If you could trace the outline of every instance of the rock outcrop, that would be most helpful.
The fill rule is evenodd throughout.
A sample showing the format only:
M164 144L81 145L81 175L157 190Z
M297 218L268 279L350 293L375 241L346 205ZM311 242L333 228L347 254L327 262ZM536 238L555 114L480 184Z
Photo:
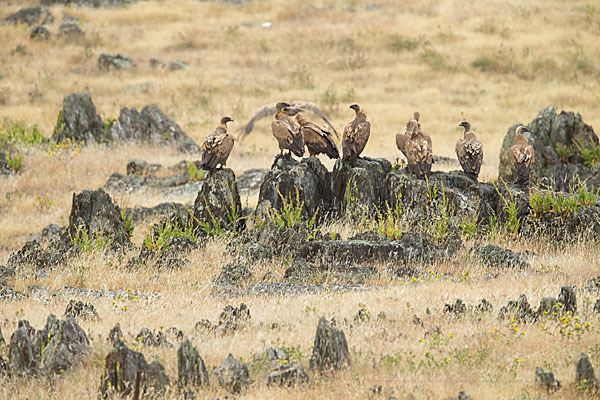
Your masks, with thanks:
M249 372L246 364L235 358L230 354L229 354L222 364L214 370L213 374L215 375L220 386L224 388L228 391L234 394L238 394L242 392L242 390L248 387L252 382L249 376Z
M182 343L177 352L178 370L178 386L179 392L184 398L189 399L195 398L195 390L209 385L209 376L203 360L199 355L197 350L188 339L182 342Z
M21 24L25 24L31 26L35 24L43 25L47 23L52 23L53 18L50 12L47 7L41 6L34 7L30 7L21 9L17 12L6 17L3 21L4 24L8 23L20 25Z
M81 94L73 93L64 98L63 107L58 116L56 126L51 139L58 143L68 140L75 142L83 142L87 144L98 143L107 143L109 139L104 129L104 124L97 112L94 104L89 94Z
M321 317L319 321L314 341L313 352L310 361L311 368L320 370L341 369L351 364L351 358L344 332L338 329L334 324L323 317Z

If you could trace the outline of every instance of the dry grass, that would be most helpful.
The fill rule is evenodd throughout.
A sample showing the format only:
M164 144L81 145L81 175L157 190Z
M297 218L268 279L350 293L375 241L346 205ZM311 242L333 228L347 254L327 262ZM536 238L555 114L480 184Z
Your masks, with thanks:
M394 133L419 109L424 129L432 135L435 154L453 157L461 119L468 118L486 148L481 178L492 181L497 175L500 142L510 124L529 121L545 106L579 111L588 124L599 126L600 69L595 62L600 51L600 6L597 1L493 1L468 3L455 0L377 1L384 11L365 11L366 1L314 1L295 4L279 0L255 1L243 9L211 2L151 0L120 9L50 8L56 19L49 29L56 33L64 12L83 17L84 40L70 41L55 35L48 44L29 40L30 29L0 24L0 117L39 125L46 136L51 135L63 97L73 92L90 92L100 116L116 118L120 108L157 104L199 143L222 115L231 115L238 130L259 106L282 99L307 99L325 108L339 131L353 116L346 106L355 100L363 105L372 123L372 135L364 154L395 159ZM581 336L560 335L551 322L544 331L539 324L515 327L495 318L499 306L525 292L534 306L542 296L556 295L561 284L581 285L597 273L600 256L596 243L585 243L557 248L543 242L527 243L498 239L513 250L532 249L540 255L532 263L541 274L509 273L488 281L480 278L487 270L469 259L465 251L446 264L430 266L437 271L461 275L470 266L470 279L438 279L406 285L383 278L371 282L385 288L366 292L278 298L244 297L233 301L248 303L253 317L248 327L232 336L217 337L195 334L192 326L203 317L215 320L222 307L232 301L210 296L211 282L227 259L223 241L215 241L191 256L191 264L180 272L126 271L113 256L85 255L62 268L53 269L42 283L29 276L9 282L21 291L34 282L56 290L62 285L160 292L161 297L129 303L125 312L108 300L93 300L102 320L82 323L94 346L84 368L76 368L57 380L4 381L0 389L0 398L51 398L95 397L107 345L104 339L115 322L120 322L129 340L143 325L152 328L176 326L192 336L202 356L211 367L219 364L229 352L246 359L270 345L297 346L308 355L319 315L335 317L346 333L354 358L354 366L334 378L314 376L312 387L304 390L267 389L262 374L244 398L365 398L374 383L393 389L396 397L441 398L465 389L475 398L534 398L533 371L537 364L552 369L565 387L555 398L574 398L574 360L580 351L591 353L593 365L599 365L597 317L584 310L579 317L595 327ZM51 156L43 149L26 149L23 173L2 181L0 188L0 258L2 262L48 223L66 224L73 193L103 185L113 172L125 172L126 161L136 158L172 166L183 157L167 149L131 147L93 147ZM268 168L277 150L266 122L261 120L246 141L237 144L228 163L237 173L256 167ZM2 303L1 312L3 333L9 338L19 319L27 319L36 327L42 327L49 311L61 315L69 298ZM484 297L495 305L494 315L453 319L441 314L443 304L458 297L472 305ZM103 72L96 66L100 52L128 54L136 63L134 70ZM119 204L147 206L170 200L190 202L194 199L113 195ZM163 361L172 380L176 375L175 350L143 350L147 358ZM171 72L150 67L151 56L166 61L184 60L190 65L186 70ZM362 302L374 316L383 310L389 318L358 324L352 320ZM252 266L257 281L268 271L280 278L284 267L276 262ZM22 6L0 2L0 19ZM425 333L438 325L442 331L439 346ZM429 351L444 367L427 365L424 353ZM137 226L135 240L139 246L147 227ZM407 361L410 356L426 365L414 370ZM412 326L413 313L423 320L425 328ZM222 395L214 384L204 397ZM346 238L353 228L343 226L340 230ZM52 206L40 204L37 199L52 199ZM495 340L494 328L499 328L501 340ZM139 83L151 83L146 89L135 88ZM274 321L280 323L277 329L266 328ZM269 29L260 28L267 21L274 25Z

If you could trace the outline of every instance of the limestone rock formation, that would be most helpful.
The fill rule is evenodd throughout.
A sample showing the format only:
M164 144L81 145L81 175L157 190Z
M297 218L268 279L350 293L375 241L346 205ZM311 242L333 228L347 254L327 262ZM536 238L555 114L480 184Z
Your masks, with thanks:
M339 369L343 368L351 364L351 358L344 332L338 329L334 324L323 317L321 317L319 321L314 341L313 352L310 361L311 368L320 370Z

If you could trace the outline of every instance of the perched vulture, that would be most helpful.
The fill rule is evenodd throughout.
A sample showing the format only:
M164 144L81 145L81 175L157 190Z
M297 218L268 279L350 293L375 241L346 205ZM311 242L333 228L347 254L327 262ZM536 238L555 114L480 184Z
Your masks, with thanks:
M201 168L209 170L215 169L220 164L222 169L224 167L234 145L235 138L227 132L227 128L226 123L234 121L229 117L222 117L219 125L212 133L208 134L201 148L202 153Z
M291 116L298 112L306 110L311 111L318 115L332 130L337 138L340 136L327 117L313 102L296 101L291 103L289 113ZM251 132L255 123L262 118L276 114L277 110L276 105L270 104L259 108L245 126L243 135L244 137Z
M478 141L474 133L471 129L470 122L464 121L459 124L459 126L464 127L464 137L457 141L455 148L458 159L465 173L473 178L477 180L480 170L483 157L483 147L482 142Z
M417 120L411 120L409 123L409 127L411 135L410 137L406 142L405 148L408 161L408 167L410 172L420 177L426 175L430 172L433 161L432 150L430 143L419 128Z
M354 163L364 149L369 138L370 134L370 124L367 120L367 117L358 104L353 104L348 107L355 111L355 119L351 122L347 124L344 130L342 142L343 158L344 162Z
M410 120L406 125L407 128L404 134L398 132L396 135L396 144L398 149L406 156L407 156L405 148L406 143L411 135ZM421 125L419 121L420 113L417 111L413 113L413 120L417 121L418 128L420 129ZM425 137L429 144L430 148L432 147L431 139L428 134L423 133Z
M288 103L280 102L276 105L277 112L274 119L271 124L273 136L277 139L281 153L285 150L287 150L291 153L293 152L297 157L302 157L304 153L304 144L302 135L300 131L300 126L295 120L290 117L290 106Z
M516 184L526 186L529 182L530 173L534 163L535 158L532 146L528 144L528 139L524 136L524 132L529 132L526 126L520 126L516 128L514 143L510 148L508 156L511 169L513 173L513 176L516 176Z
M296 119L300 125L300 130L305 144L311 157L320 154L324 153L331 159L339 159L339 152L330 132L320 127L313 123L306 120L302 113L296 114Z

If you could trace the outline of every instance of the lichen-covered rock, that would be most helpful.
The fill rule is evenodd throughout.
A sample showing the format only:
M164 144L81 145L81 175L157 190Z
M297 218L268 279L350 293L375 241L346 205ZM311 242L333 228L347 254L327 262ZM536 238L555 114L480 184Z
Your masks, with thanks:
M195 391L198 388L209 385L209 376L203 360L199 355L197 350L187 338L181 344L177 352L178 370L178 385L179 393L183 395L185 399L195 398Z
M199 153L200 147L183 131L179 125L165 115L159 107L155 105L147 105L142 109L141 113L134 108L121 108L118 120L111 126L109 134L111 140L119 143L126 142L142 143L154 145L167 145L177 147L181 152L190 153Z
M575 381L577 386L587 391L590 391L598 389L598 381L595 375L593 367L589 358L585 353L580 353L576 362L576 376Z
M83 142L87 144L96 143L106 143L108 139L105 134L103 122L98 114L89 94L81 94L73 93L64 98L63 107L58 116L57 123L51 139L58 143L62 142L68 139L74 142Z
M196 198L193 211L195 223L198 231L206 232L217 231L235 231L240 232L244 230L246 226L245 221L242 217L242 207L239 192L233 171L229 169L222 169L220 170L209 171L203 185Z
M597 172L599 164L591 168L586 166L579 147L588 148L599 145L599 140L592 127L584 123L580 114L562 111L558 115L553 107L548 107L540 112L527 126L530 132L529 144L533 147L535 154L535 161L533 166L532 175L552 184L556 190L567 191L576 186L580 181L596 188L600 186L600 176ZM515 132L517 125L513 125L509 129L503 141L500 153L499 178L509 182L514 181L508 159L508 150L513 143ZM563 152L559 149L570 149Z
M73 5L98 8L101 7L111 7L129 5L136 0L41 0L41 4L49 6L57 4L62 5L68 6Z
M7 301L18 300L23 299L28 297L26 294L22 293L7 285L4 281L0 281L0 301Z
M60 25L59 30L60 34L61 34L70 38L78 38L83 36L84 34L78 24L70 22L68 22Z
M284 281L295 283L317 283L331 282L340 283L363 283L368 279L375 276L379 273L376 268L370 266L335 264L318 264L302 261L294 261L291 267L287 268L284 274Z
M457 315L457 316L466 312L467 308L466 304L463 303L462 299L456 299L455 303L453 304L445 304L444 307L444 313L448 313L452 314Z
M309 382L309 377L303 366L297 362L291 362L277 366L269 373L267 383L268 385L295 386L301 384L305 384Z
M573 286L562 286L558 298L558 303L560 303L562 307L562 312L569 312L573 314L577 313L577 305L576 294Z
M69 218L69 234L71 238L81 238L83 234L91 238L102 236L110 241L111 247L116 248L126 247L131 245L130 239L124 224L119 207L113 203L112 198L102 189L100 188L94 191L90 190L85 190L78 194L73 194L73 198L71 212Z
M54 373L58 374L63 372L82 359L82 358L89 350L89 341L85 332L76 322L75 319L69 317L63 321L58 319L55 315L51 314L48 318L45 327L37 337L36 346L41 351L40 360L40 369L48 373ZM42 342L41 346L38 341Z
M121 54L113 55L115 56L105 53L101 53L99 57L98 62L100 69L106 70L115 69L129 69L133 67L133 63L131 58L129 56Z
M50 12L47 7L41 6L37 6L35 7L30 7L21 9L17 12L6 17L3 21L3 23L10 23L19 25L24 24L31 26L38 23L41 25L48 23L52 23L53 18Z
M95 320L99 318L99 316L93 304L91 303L85 303L80 300L76 300L72 299L67 306L64 314L65 318L71 317L75 319L79 318L85 320Z
M20 326L11 336L9 351L9 359L8 364L11 375L21 376L38 373L38 361L30 336L30 332L26 326Z
M339 160L335 164L331 176L332 208L335 212L349 217L356 216L360 216L366 213L373 213L375 207L379 210L384 210L387 197L386 177L390 173L392 166L388 160L381 158L375 159L364 157L357 160L352 166Z
M30 39L33 39L41 41L47 41L50 39L51 35L49 31L45 26L41 25L36 27L32 30L30 37Z
M534 312L528 302L525 294L521 294L516 301L509 301L507 305L501 308L499 312L499 318L504 319L509 319L513 318L515 321L522 322L531 322L537 320L537 313Z
M540 300L540 304L538 308L537 313L540 317L541 316L553 315L557 310L556 308L557 302L556 298L552 297L544 297Z
M535 381L536 385L550 392L554 392L560 390L560 382L555 379L554 373L550 371L546 372L539 366L535 370Z
M229 354L222 364L212 372L214 373L220 386L224 388L228 391L234 394L239 394L244 389L248 387L252 382L249 376L249 372L246 364L236 359L230 354Z
M323 317L321 317L319 321L314 341L313 350L310 360L310 364L311 368L320 370L337 369L343 368L351 364L351 358L344 332L338 329L334 324Z
M152 331L146 327L142 327L136 337L136 341L148 347L165 347L169 348L174 347L167 339L164 333L160 329L157 333Z
M224 266L218 276L214 281L214 288L216 292L236 292L235 288L239 288L245 282L251 279L253 275L247 267L238 263L231 263Z
M481 260L484 265L492 267L496 267L512 269L526 270L531 269L530 265L518 255L508 249L505 249L493 244L489 244L485 246L475 246L472 250L474 255Z
M302 209L302 217L307 220L326 212L330 209L331 197L329 186L329 173L316 157L311 157L298 161L287 155L277 156L270 170L265 177L260 187L259 198L255 214L258 219L265 219L271 214L272 210L282 211L286 205L290 207L298 207Z
M117 323L110 331L107 340L111 345L111 346L115 348L124 345L123 338L123 334L119 323Z

